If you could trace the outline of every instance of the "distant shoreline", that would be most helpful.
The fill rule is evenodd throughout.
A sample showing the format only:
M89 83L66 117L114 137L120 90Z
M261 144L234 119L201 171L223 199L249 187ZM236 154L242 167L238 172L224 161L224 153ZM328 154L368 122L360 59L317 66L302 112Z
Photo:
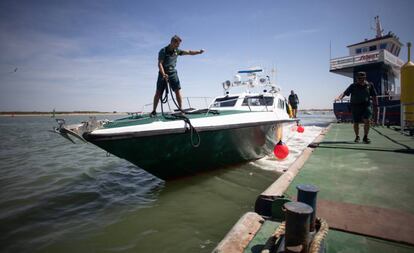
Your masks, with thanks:
M128 113L126 112L84 112L80 111L78 112L54 112L56 113L50 112L0 112L0 117L10 117L31 116L46 116L51 117L54 115L55 117L66 116L77 116L98 115L128 115Z

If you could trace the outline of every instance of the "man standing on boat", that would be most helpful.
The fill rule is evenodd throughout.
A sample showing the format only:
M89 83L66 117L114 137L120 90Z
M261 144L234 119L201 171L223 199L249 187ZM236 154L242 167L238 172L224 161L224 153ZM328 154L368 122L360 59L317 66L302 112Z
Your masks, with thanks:
M177 102L180 110L182 107L182 99L180 91L181 88L179 79L175 68L178 56L187 55L194 55L201 54L205 51L203 49L195 51L189 50L188 51L179 49L180 44L182 40L179 36L176 35L171 38L170 44L159 51L158 60L158 66L159 70L157 84L156 92L154 96L153 103L153 110L150 114L152 117L156 115L156 109L159 101L165 89L168 89L168 83L174 92L176 96Z
M288 98L290 106L291 106L292 110L293 117L296 118L297 116L297 110L299 102L299 100L297 94L296 95L292 89L291 92L291 93Z
M359 131L359 124L363 122L364 124L364 133L363 142L369 144L370 140L368 136L370 124L370 120L372 117L372 101L375 107L377 104L377 95L374 87L372 83L366 81L366 72L357 72L357 82L350 85L337 99L340 100L345 96L351 95L350 101L353 120L354 123L353 126L355 134L355 142L360 142Z

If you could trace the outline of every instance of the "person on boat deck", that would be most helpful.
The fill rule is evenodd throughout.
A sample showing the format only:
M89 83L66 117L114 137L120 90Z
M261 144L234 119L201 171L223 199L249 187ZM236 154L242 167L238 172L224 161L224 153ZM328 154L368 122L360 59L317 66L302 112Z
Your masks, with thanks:
M297 116L297 110L299 102L299 100L297 94L296 95L292 89L291 92L291 93L288 98L290 106L291 106L292 110L293 117L296 118Z
M195 51L191 50L183 50L179 49L180 44L182 40L179 36L176 35L171 38L170 44L159 51L158 58L158 68L159 68L156 91L153 100L153 110L150 115L155 117L158 103L165 89L168 89L167 85L167 81L174 92L176 96L177 102L180 110L182 107L182 99L180 91L181 88L179 79L175 68L178 56L187 55L196 55L201 54L205 51L203 49Z
M337 100L340 100L344 97L350 95L351 110L354 124L353 125L354 130L355 134L355 142L360 142L359 131L359 124L363 122L364 124L364 132L363 143L369 143L371 142L368 136L370 124L370 120L372 117L372 102L376 108L378 103L376 90L371 82L366 81L366 72L357 72L357 82L350 85L342 94L337 97Z

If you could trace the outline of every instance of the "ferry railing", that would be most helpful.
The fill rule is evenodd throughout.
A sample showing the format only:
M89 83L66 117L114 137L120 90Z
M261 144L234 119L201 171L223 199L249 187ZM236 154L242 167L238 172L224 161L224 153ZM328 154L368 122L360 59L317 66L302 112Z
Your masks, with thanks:
M376 50L359 54L341 57L330 59L330 70L332 71L349 67L354 66L370 63L379 62L383 62L399 69L404 63L401 59L384 49L379 49L381 50Z
M399 104L394 104L396 105L377 106L378 110L376 110L376 115L375 113L376 119L375 124L376 122L376 124L384 126L386 121L386 118L387 108L393 108L398 107L401 105ZM378 95L377 98L387 98L390 100L398 100L399 98L399 94L387 94L383 95ZM335 103L350 103L350 99L349 98L345 98L345 99L338 100L334 100ZM401 115L403 115L402 113L401 111ZM401 124L403 123L401 120Z
M384 106L379 106L377 112L377 122L375 123L379 124L380 111L382 108L382 115L381 122L381 126L385 126L386 118L386 114L387 108L401 107L400 110L400 120L401 132L403 132L406 127L405 112L405 106L413 106L414 104L414 103L403 103L399 104Z

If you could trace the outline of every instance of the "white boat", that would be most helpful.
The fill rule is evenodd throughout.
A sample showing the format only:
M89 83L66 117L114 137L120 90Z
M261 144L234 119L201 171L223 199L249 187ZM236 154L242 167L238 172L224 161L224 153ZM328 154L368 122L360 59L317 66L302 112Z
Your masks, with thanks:
M207 170L258 159L271 153L274 147L282 138L283 126L296 124L296 121L290 118L287 112L287 100L282 95L277 87L271 83L268 76L261 77L262 70L258 68L239 72L234 81L227 81L223 83L224 95L216 97L208 108L199 110L193 109L184 110L185 114L172 112L159 114L155 117L151 117L147 112L112 121L92 121L72 126L65 126L62 122L56 131L67 137L72 135L94 144L110 153L127 160L161 179L167 179L196 173L203 170ZM244 89L239 93L230 93L231 89ZM246 73L247 77L243 81L241 75Z

